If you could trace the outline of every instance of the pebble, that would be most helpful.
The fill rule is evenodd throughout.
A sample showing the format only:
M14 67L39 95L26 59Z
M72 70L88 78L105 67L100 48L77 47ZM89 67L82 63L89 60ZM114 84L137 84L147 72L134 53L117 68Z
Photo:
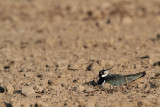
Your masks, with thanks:
M9 83L6 88L7 88L7 93L12 94L13 94L14 90L13 86Z
M44 101L38 101L37 103L38 107L51 107L51 104L43 102Z
M153 107L153 104L147 100L143 100L141 101L140 101L137 103L138 107Z
M122 23L125 24L131 24L132 22L132 21L131 17L124 17Z
M79 66L79 64L75 63L69 65L69 70L74 70L72 71L78 70Z
M85 90L85 87L83 86L79 86L77 89L78 92L81 92Z
M152 59L149 59L149 64L152 65L154 64L152 63L154 63Z
M22 88L22 93L26 95L27 96L29 96L35 94L35 89L34 91L33 87L25 86L23 87Z
M0 87L0 93L4 93L5 89L1 86Z
M80 97L76 99L76 101L79 105L77 106L81 107L85 106L85 102L84 98Z

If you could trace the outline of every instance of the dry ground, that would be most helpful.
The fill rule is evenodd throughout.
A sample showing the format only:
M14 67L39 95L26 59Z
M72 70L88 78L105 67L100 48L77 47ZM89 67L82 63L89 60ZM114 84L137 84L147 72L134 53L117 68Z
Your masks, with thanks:
M154 107L160 105L160 24L160 0L4 0L6 1L0 0L0 90L1 106L12 106L17 107L23 105L27 107L32 106L42 106L46 107L55 106L59 107L64 106L72 107L79 106L98 107L111 106L109 107L122 106L138 107L145 106ZM116 91L110 92L100 91L96 91L90 94L85 92L96 90L92 85L84 85L84 83L93 80L98 74L99 70L112 66L115 62L115 66L109 73L130 74L146 71L147 75L143 78L124 91Z

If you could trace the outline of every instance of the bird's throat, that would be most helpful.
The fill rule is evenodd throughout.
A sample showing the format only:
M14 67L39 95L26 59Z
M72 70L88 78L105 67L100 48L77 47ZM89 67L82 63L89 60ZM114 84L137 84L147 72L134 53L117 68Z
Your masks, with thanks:
M98 82L99 85L103 86L105 83L105 78L100 78Z

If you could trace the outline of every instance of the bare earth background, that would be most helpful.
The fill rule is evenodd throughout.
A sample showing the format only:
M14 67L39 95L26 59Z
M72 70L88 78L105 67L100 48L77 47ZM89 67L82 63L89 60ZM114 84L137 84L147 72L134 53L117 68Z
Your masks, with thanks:
M108 106L112 107L119 106L132 106L139 107L144 106L155 107L160 105L160 0L4 0L0 0L0 101L1 107L6 106L10 107L12 106L16 107L25 105L27 107L31 106L46 107L54 106L57 107L61 106L76 107L80 106L97 107L101 107ZM124 91L119 90L114 92L96 91L90 94L85 92L91 92L96 89L91 85L86 85L83 83L93 80L103 68L110 68L115 62L115 66L109 73L130 74L146 71L147 75L143 78Z

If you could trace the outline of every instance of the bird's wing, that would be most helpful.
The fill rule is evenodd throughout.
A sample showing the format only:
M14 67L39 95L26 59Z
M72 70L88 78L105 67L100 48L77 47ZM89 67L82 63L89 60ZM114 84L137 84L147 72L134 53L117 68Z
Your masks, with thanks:
M126 83L126 80L124 76L119 74L109 74L105 79L106 83L108 83L114 86L119 86Z
M109 74L107 77L106 75L105 82L110 84L114 86L119 86L125 84L130 83L146 75L145 71L143 72L142 72L135 74L127 75L113 74Z

